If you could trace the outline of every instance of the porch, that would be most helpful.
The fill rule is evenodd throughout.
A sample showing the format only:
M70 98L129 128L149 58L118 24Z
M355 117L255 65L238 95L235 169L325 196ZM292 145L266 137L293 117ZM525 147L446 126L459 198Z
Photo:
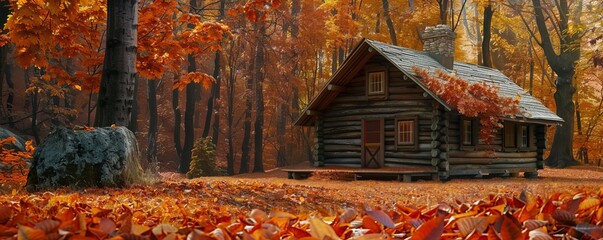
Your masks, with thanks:
M322 166L318 167L314 166L309 166L309 164L302 164L298 165L290 166L281 169L281 171L287 172L289 179L304 179L315 173L352 174L355 180L362 179L368 177L394 177L399 181L410 182L419 178L425 179L438 180L439 178L437 169L434 167L394 167L372 168L364 168L341 166Z

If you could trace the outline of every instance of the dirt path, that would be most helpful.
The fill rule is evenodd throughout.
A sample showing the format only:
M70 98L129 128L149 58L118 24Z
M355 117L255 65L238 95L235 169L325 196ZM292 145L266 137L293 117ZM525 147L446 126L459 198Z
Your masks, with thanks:
M327 196L327 198L316 198L317 201L330 201L336 204L353 204L388 205L395 203L402 203L416 205L430 205L457 200L464 202L471 202L486 198L490 194L517 195L524 189L531 194L547 197L557 192L575 192L584 190L598 192L603 189L603 172L586 169L581 166L568 169L546 169L539 171L539 177L535 179L526 179L522 177L509 178L505 179L501 178L469 179L454 178L446 182L420 180L411 183L407 183L391 180L362 180L356 181L339 178L334 179L330 176L314 176L304 180L293 180L287 179L287 174L277 169L263 173L253 173L238 175L230 177L210 177L202 178L192 181L217 182L224 182L229 185L246 184L254 184L272 187L286 191L299 192L300 196L316 194ZM320 204L331 205L326 203L314 202L312 197L306 197L305 201L310 204ZM178 181L182 178L177 175L167 176L170 181Z

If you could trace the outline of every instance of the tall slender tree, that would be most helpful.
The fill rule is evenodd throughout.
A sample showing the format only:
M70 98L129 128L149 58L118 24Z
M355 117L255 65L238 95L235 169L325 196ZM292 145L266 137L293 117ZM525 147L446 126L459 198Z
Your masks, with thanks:
M382 0L384 15L389 32L390 36L391 42L393 45L397 45L397 37L394 25L390 15L390 11L389 0Z

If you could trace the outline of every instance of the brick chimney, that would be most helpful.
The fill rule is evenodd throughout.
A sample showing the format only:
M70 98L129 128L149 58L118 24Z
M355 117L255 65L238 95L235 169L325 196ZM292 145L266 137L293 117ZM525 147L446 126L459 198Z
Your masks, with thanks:
M437 61L442 65L447 68L451 70L453 69L454 55L455 44L454 43L457 34L453 32L449 26L440 24L434 27L426 27L422 36L423 40L423 50L431 57Z

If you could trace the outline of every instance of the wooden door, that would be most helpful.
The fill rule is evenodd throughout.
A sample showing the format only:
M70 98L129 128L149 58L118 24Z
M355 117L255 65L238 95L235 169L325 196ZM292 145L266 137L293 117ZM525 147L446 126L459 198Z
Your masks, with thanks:
M363 132L362 137L362 166L364 168L379 168L384 166L384 123L383 119L372 119L370 120L363 120L362 129Z

